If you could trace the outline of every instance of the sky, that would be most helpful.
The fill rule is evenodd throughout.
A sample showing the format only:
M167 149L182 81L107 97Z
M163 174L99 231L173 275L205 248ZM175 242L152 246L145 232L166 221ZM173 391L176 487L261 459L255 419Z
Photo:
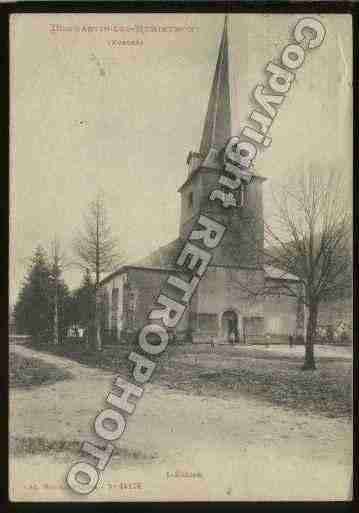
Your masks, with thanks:
M138 14L16 14L11 17L10 53L11 119L10 136L10 302L14 302L34 248L40 243L47 249L56 234L71 261L71 242L81 225L86 207L100 189L105 193L113 231L120 240L128 262L135 261L177 237L180 210L178 189L187 177L186 159L189 151L198 151L224 20L223 14ZM342 172L347 184L348 201L351 201L352 151L352 38L351 15L317 15L326 28L326 37L319 48L306 53L306 58L273 123L270 133L273 143L256 157L255 172L266 177L264 201L265 212L270 211L270 188L311 166L324 174L333 168ZM248 123L248 116L254 108L252 93L256 85L268 83L265 68L270 61L278 62L283 48L292 41L293 27L304 15L241 14L229 15L229 51L231 84L232 130L234 136ZM158 31L141 33L83 31L82 26L108 26L154 26ZM81 271L72 267L64 273L69 287L76 287L81 279ZM140 39L143 44L134 46L111 45L110 40ZM72 30L51 30L53 23ZM174 26L184 28L175 32L167 29Z

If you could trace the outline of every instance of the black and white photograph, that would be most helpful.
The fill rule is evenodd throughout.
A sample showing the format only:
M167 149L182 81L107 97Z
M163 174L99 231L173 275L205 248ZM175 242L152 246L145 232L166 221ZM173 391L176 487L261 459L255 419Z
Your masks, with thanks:
M9 497L13 502L348 501L352 492L352 371L353 349L352 253L353 245L353 172L352 15L331 13L181 12L48 13L12 13L10 20L10 198L9 307Z

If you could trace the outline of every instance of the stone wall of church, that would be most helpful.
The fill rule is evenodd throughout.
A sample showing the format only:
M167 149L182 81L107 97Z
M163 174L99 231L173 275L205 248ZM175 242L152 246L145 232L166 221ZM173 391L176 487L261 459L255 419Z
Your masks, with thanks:
M147 318L150 311L156 304L156 300L161 292L166 294L176 300L180 300L182 296L181 292L174 288L170 289L164 285L171 271L143 268L128 267L125 272L102 284L100 293L101 297L101 323L102 333L107 341L109 338L111 341L120 340L136 333L145 326L148 322ZM177 326L175 331L187 336L190 312L188 308ZM178 273L181 276L180 270Z
M298 302L296 297L288 295L288 291L276 280L267 280L262 270L238 269L215 266L209 266L205 274L202 278L189 306L176 329L177 340L200 342L214 337L217 341L228 342L228 325L224 319L229 316L233 316L237 325L240 342L252 343L261 342L265 333L269 333L275 338L303 333L304 321L304 308ZM155 305L156 298L162 292L179 301L182 293L173 287L171 291L165 283L171 271L142 268L127 268L125 272L116 276L111 280L102 285L101 293L102 297L101 326L103 334L111 340L125 340L126 336L137 333L146 324L149 312ZM263 296L264 279L267 287L272 285L272 294Z
M100 290L101 304L100 310L101 328L102 335L106 341L107 339L116 340L123 327L124 321L124 299L126 288L127 274L123 273L116 276L111 280L102 285Z
M263 332L263 302L255 296L255 292L263 289L264 272L260 270L238 269L210 266L207 270L199 285L197 291L192 300L190 311L190 327L196 341L204 341L213 336L218 340L227 341L228 335L222 319L225 312L233 312L237 315L239 336L261 336Z
M129 268L128 273L128 277L126 285L126 294L124 298L125 322L123 328L126 332L135 333L142 329L148 322L147 318L150 311L156 304L156 300L160 293L166 293L175 300L176 298L174 291L171 293L168 288L165 288L165 283L171 271L160 270L156 270L141 268ZM188 322L188 311L183 317L179 323L177 329L182 331L186 330Z
M196 223L200 213L206 215L228 227L220 245L213 252L212 265L239 267L255 267L259 265L263 251L262 196L262 178L257 178L250 184L245 186L244 197L244 206L232 207L225 209L219 200L210 201L209 196L218 184L218 178L222 172L201 168L194 178L181 189L181 215L180 238L186 239ZM239 201L239 190L236 194L237 201Z

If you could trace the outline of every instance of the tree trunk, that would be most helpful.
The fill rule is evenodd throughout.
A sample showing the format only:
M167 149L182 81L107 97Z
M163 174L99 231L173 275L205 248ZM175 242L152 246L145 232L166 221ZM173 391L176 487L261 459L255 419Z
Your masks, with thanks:
M97 351L101 351L102 349L102 343L100 329L100 313L99 288L96 284L95 299L95 320L94 324L95 324L94 328L95 346L95 347Z
M58 312L58 291L57 276L55 279L55 286L54 315L54 323L53 328L54 332L53 334L54 340L54 344L57 345L59 344L59 333Z
M95 347L97 351L102 351L102 345L100 329L100 303L99 299L100 267L100 236L99 227L100 217L99 211L97 211L96 226L96 272L95 295L95 325L94 327Z
M57 345L59 344L59 337L58 318L58 303L57 296L55 300L54 311L54 344Z
M318 304L313 304L309 306L309 315L307 327L307 332L305 350L305 360L303 365L302 370L315 370L316 368L314 356L314 339L316 334L318 311Z

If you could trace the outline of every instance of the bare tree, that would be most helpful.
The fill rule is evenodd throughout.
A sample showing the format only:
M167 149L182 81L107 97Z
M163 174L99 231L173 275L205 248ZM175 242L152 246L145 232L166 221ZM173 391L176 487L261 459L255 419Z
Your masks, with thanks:
M77 259L77 264L84 270L88 269L95 277L95 317L94 321L95 333L95 345L98 350L102 350L102 344L100 334L99 309L99 294L98 294L101 277L103 273L110 272L117 266L123 262L124 258L123 254L119 248L119 242L112 232L103 192L99 192L96 196L94 200L90 202L88 209L84 216L84 225L83 230L79 232L73 242L73 249Z
M51 242L50 249L50 257L49 261L50 267L50 276L52 280L53 288L54 299L53 322L53 344L58 345L60 340L59 333L59 291L60 285L62 285L61 289L65 288L64 287L63 283L60 283L62 272L72 264L66 261L65 253L61 250L61 246L58 238L56 234Z
M343 191L343 183L340 175L332 173L328 176L313 172L307 172L272 193L274 214L270 224L263 221L265 246L264 257L266 262L286 272L292 273L302 281L303 287L294 286L292 282L284 280L283 285L290 295L297 297L305 306L307 311L305 358L303 370L315 369L314 350L314 339L316 333L319 307L322 302L340 293L350 285L351 261L350 253L351 227L351 212L347 205Z

